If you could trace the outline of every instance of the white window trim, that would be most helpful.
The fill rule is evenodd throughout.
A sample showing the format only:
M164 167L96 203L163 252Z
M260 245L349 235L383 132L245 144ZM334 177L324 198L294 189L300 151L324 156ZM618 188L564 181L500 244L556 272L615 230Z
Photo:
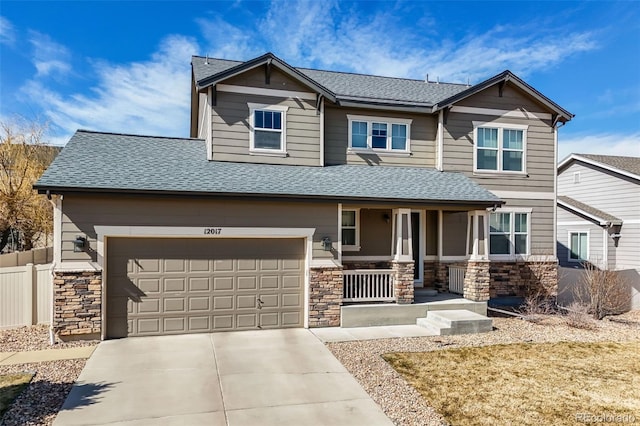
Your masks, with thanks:
M382 153L386 155L406 156L411 154L411 150L410 144L411 140L411 127L412 119L393 118L389 117L365 116L348 114L348 146L347 153ZM352 147L352 122L367 122L367 148ZM387 125L387 149L372 148L372 123L383 123ZM405 125L407 130L406 141L406 145L404 150L396 149L391 149L392 139L392 124Z
M341 209L340 222L340 237L342 241L342 231L343 227L342 222L342 212L349 211L355 211L355 245L347 245L343 243L342 246L342 251L360 251L361 247L360 242L360 208L344 207Z
M485 233L487 240L488 255L490 260L511 260L528 259L531 255L531 243L532 237L531 232L532 226L531 221L533 208L511 208L507 209L499 208L494 211L491 209L487 209L489 213L487 216L485 226ZM511 215L510 222L510 227L508 236L510 243L510 254L491 254L490 237L491 237L490 226L490 215L493 213L507 213ZM527 214L527 236L526 253L515 254L515 214Z
M474 147L473 152L473 170L474 174L487 174L510 175L527 175L527 139L528 125L493 122L487 122L473 121L473 143ZM477 155L478 147L477 143L478 137L478 128L491 128L498 129L497 168L496 170L477 169ZM523 171L506 171L502 170L503 136L503 130L523 130L523 140L522 159Z
M286 143L286 122L287 124L286 114L289 108L289 106L248 103L249 111L249 152L253 154L277 156L287 156ZM282 112L282 118L281 123L282 127L281 134L281 148L278 150L274 149L256 148L255 145L255 130L253 126L254 120L254 114L256 110ZM269 131L266 129L260 129L263 130Z
M573 263L581 263L589 260L590 252L590 233L588 229L586 230L571 230L567 231L568 238L567 241L567 261ZM575 259L571 258L571 234L586 234L587 244L586 259Z

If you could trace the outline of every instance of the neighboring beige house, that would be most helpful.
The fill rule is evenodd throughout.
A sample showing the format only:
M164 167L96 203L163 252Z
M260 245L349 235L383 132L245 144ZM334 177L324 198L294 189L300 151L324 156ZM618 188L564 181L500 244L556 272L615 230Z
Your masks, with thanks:
M414 302L414 286L448 290L451 269L466 299L483 302L498 296L523 296L541 284L556 285L555 203L557 128L574 117L509 71L472 86L297 68L269 53L246 62L192 57L191 139L115 134L79 130L35 187L42 193L61 194L55 217L56 327L61 335L113 337L263 328L339 326L344 303L383 301L407 304Z
M564 272L561 282L565 294L561 294L561 299L567 299L570 295L572 281L576 281L576 274L571 274L571 269L580 269L583 262L589 262L600 268L618 271L630 287L631 308L640 309L640 157L581 154L572 154L558 164L558 203L557 223L558 258Z

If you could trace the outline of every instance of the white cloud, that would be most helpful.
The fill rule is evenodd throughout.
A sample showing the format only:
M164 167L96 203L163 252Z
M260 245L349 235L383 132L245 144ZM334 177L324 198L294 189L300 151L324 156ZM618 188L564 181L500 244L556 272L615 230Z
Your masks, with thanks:
M23 89L30 95L39 97L45 109L45 114L60 131L61 135L69 135L79 128L128 133L170 135L188 135L190 96L190 57L200 49L194 40L180 36L169 36L162 42L158 51L153 54L149 60L122 65L111 64L97 60L93 65L97 78L97 84L89 93L64 96L48 88L36 80L29 82Z
M54 41L47 35L34 31L29 31L29 41L33 49L33 57L32 61L37 71L37 77L43 77L53 75L65 75L71 71L71 66L69 62L71 57L70 51L64 46Z
M7 19L1 16L0 17L0 43L5 44L11 46L15 43L15 31L12 23Z
M562 137L562 131L560 130L558 146L558 161L573 153L630 156L636 156L640 157L640 132L627 134L619 133L605 133L595 134L573 135L566 137Z
M294 66L306 66L400 77L423 78L428 73L431 78L439 77L441 81L477 83L508 68L522 76L557 65L567 57L597 48L594 35L589 32L570 33L557 26L551 31L534 27L497 26L488 32L469 35L461 40L442 39L433 34L410 30L392 11L385 11L372 15L364 15L347 4L334 1L321 2L306 0L298 2L273 2L265 18L254 27L234 26L217 18L212 20L202 19L198 22L206 38L223 57L231 59L247 59L249 54L258 55L269 49Z

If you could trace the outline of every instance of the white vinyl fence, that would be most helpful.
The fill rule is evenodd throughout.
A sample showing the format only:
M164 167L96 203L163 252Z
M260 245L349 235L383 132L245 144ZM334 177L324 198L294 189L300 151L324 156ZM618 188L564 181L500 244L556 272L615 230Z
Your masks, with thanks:
M53 279L51 271L51 264L37 265L29 264L24 266L0 268L0 329L4 329L50 322L52 305L52 289Z

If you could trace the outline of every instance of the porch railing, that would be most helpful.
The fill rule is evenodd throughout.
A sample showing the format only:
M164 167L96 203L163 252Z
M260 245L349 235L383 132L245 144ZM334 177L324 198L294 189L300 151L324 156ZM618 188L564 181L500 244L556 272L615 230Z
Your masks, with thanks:
M391 301L395 300L394 293L394 271L390 269L356 269L352 270L343 270L343 301L348 302L383 301Z
M462 267L453 266L449 266L449 293L464 294L464 281L466 269Z

